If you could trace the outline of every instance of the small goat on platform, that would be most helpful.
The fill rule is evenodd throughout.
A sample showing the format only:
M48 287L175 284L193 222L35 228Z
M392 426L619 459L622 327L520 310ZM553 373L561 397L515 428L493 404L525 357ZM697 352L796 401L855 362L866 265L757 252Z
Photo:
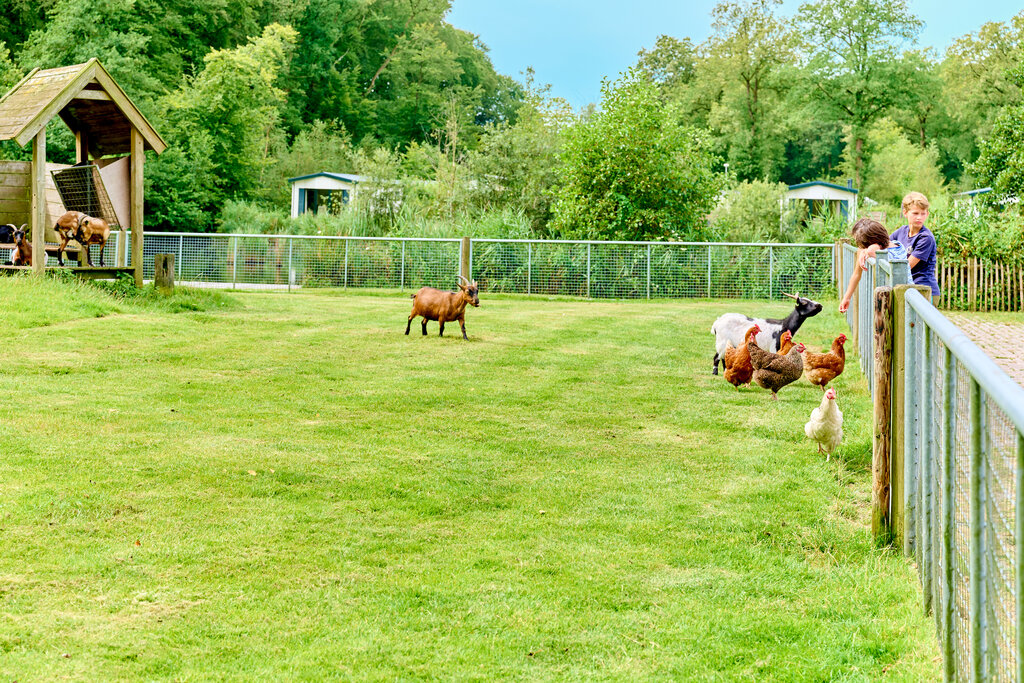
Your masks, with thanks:
M422 316L422 335L427 335L426 325L429 320L438 320L440 329L439 336L443 336L445 322L456 320L459 322L464 339L468 339L465 328L464 319L464 313L466 305L479 306L478 288L476 280L471 282L459 275L459 291L453 292L448 292L429 287L424 287L410 297L413 299L413 307L408 319L405 334L409 334L412 320L418 316Z
M85 251L86 259L89 266L93 266L88 245L95 244L99 245L99 266L104 267L104 250L111 231L107 222L103 219L89 216L85 216L80 221L74 237L82 246Z
M63 255L69 241L75 238L75 234L80 226L82 219L87 218L85 213L77 211L67 211L58 219L54 226L54 230L58 233L60 240L57 256L59 265L64 266Z
M11 257L11 264L17 266L32 266L32 248L30 243L26 239L26 232L27 224L24 224L14 232L15 248L12 252Z

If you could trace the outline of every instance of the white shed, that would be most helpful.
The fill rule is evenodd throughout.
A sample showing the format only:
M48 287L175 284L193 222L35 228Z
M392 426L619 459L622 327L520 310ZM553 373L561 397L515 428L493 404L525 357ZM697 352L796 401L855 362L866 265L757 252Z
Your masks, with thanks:
M857 219L857 200L858 190L852 187L852 180L846 187L822 181L813 181L789 186L785 196L785 202L790 203L797 201L806 202L809 216L822 215L827 211L834 215L838 214L844 216L849 224Z
M302 213L311 212L315 213L319 210L325 210L333 193L340 193L342 203L347 204L353 200L358 183L365 182L366 177L357 175L326 172L317 173L288 179L291 189L291 216L296 217Z

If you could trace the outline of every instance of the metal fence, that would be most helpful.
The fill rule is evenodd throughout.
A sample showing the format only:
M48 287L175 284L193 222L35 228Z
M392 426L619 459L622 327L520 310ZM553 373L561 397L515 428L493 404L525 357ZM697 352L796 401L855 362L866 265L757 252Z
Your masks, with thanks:
M779 298L782 292L796 292L813 297L830 288L833 281L833 244L693 243L476 239L470 241L469 267L482 292L567 295L597 298ZM352 287L415 289L426 285L450 290L460 274L461 240L442 238L391 238L198 234L192 233L147 233L143 242L144 277L152 278L153 256L158 253L175 253L176 281L253 288Z
M895 530L902 529L901 548L918 563L925 609L934 615L947 681L1024 681L1024 604L1024 568L1015 549L1024 534L1024 389L934 307L930 298L910 286L895 301L893 338L901 347L902 363L892 377L893 385L901 384L903 400L888 407L893 447L888 476L881 481L892 489L889 512ZM876 333L873 315L874 286L898 285L902 270L880 258L865 271L857 297L857 310L847 313L869 379L876 359ZM844 247L842 272L851 273L853 250ZM871 388L877 404L881 393Z
M1022 586L1024 566L1017 559L1016 544L1024 535L1024 507L1021 502L1024 461L1024 387L1014 381L916 290L909 290L905 302L908 325L905 340L906 365L904 474L905 526L904 550L919 562L926 609L933 610L944 653L947 680L1024 680L1024 657L1021 652Z

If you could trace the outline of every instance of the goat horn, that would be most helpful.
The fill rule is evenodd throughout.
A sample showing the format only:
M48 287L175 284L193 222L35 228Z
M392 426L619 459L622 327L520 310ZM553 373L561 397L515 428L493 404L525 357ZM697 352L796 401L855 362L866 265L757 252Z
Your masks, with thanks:
M783 295L792 299L797 300L799 299L799 294L795 295L783 292L782 293Z
M460 275L458 277L461 282L465 283L466 287L470 286L470 282L464 276Z

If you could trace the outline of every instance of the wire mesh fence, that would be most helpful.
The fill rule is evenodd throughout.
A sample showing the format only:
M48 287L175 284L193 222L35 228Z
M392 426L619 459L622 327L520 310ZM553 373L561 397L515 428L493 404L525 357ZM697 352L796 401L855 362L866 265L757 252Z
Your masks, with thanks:
M483 292L539 294L619 299L700 297L705 298L780 298L784 291L816 296L833 286L833 247L829 244L790 244L598 242L472 239L469 256L470 271ZM254 288L353 287L416 289L424 285L450 290L456 283L462 257L461 240L441 238L395 238L234 235L182 233L146 233L143 246L144 278L153 277L153 258L158 252L175 254L176 278L179 282Z
M1020 681L1023 673L1020 636L1022 569L1016 550L1018 537L1024 527L1021 482L1024 466L1024 387L1013 381L915 289L906 293L906 388L902 419L907 436L904 457L906 501L904 527L915 531L905 535L904 550L917 561L923 587L925 608L933 611L944 654L946 680Z

